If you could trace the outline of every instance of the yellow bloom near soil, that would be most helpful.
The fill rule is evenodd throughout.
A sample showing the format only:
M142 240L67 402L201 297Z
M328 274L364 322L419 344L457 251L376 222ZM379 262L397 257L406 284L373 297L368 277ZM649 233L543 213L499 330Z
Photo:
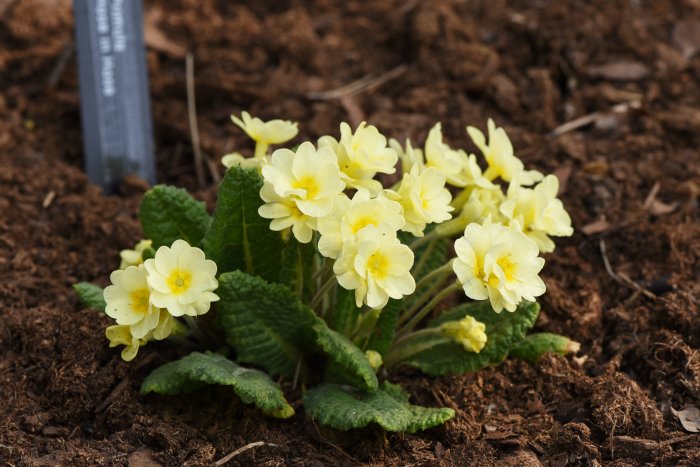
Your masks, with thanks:
M538 257L539 251L536 243L521 232L512 230L499 224L480 225L473 223L466 227L464 235L455 242L456 257L453 263L453 268L467 296L475 300L484 300L489 299L494 310L498 313L504 309L513 312L522 300L533 301L545 292L545 285L538 274L544 265L544 259Z
M176 240L171 247L160 247L153 258L145 261L145 268L148 272L147 279L148 284L151 288L150 302L157 307L165 309L174 316L195 316L203 314L209 310L211 302L219 300L218 296L212 292L218 287L218 282L215 278L217 267L213 261L206 259L204 253L201 249L190 246L185 240Z
M147 271L144 265L130 266L123 270L116 270L109 276L112 284L104 290L104 297L106 304L106 314L116 320L117 324L130 327L131 333L138 339L142 338L149 332L157 326L160 312L158 308L152 305L150 301L150 290L147 280Z

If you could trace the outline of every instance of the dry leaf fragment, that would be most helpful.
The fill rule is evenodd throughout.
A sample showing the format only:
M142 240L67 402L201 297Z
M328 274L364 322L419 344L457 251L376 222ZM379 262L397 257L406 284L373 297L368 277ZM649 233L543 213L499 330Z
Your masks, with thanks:
M686 59L688 59L695 55L700 48L700 21L696 20L684 20L675 24L672 34L672 39L677 48L678 48Z
M671 406L671 412L678 417L681 424L686 431L693 433L700 433L700 410L697 406L690 405L679 411L674 410Z
M147 46L159 52L169 55L174 58L184 58L186 54L186 51L184 47L171 41L162 30L158 28L157 23L161 16L161 12L155 9L148 12L145 18L144 40Z
M678 203L675 202L668 204L656 199L652 201L652 202L649 208L649 212L653 215L660 216L672 213L678 207Z
M568 184L573 168L571 165L564 165L555 170L553 174L555 175L559 182L558 196L562 195L567 192Z
M643 79L649 75L649 68L641 62L633 61L626 61L613 62L596 66L589 66L586 72L590 77L619 81L635 81Z
M601 233L607 231L610 227L610 226L606 219L600 218L584 226L580 229L585 235L589 236L594 234Z

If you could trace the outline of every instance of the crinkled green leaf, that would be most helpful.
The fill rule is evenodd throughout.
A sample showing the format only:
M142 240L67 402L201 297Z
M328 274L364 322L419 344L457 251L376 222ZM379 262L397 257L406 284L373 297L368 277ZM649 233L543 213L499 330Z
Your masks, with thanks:
M180 360L167 363L153 370L143 381L141 387L141 393L145 395L151 392L164 395L175 395L181 393L188 393L205 386L202 383L191 380L185 376L178 374L177 370L181 364Z
M345 376L347 380L362 389L371 390L377 389L378 383L375 373L369 362L362 351L351 341L347 338L339 333L328 328L326 324L321 319L312 327L316 333L316 342L330 358L333 369L331 373L340 376Z
M316 336L313 327L319 319L309 308L301 303L290 289L282 284L270 283L259 277L249 275L240 271L234 271L220 275L217 293L221 298L217 306L221 324L227 336L227 341L235 348L239 361L258 365L266 369L270 374L277 375L293 376L299 364L303 362L304 354L312 351L315 347Z
M278 384L271 380L268 375L258 370L244 368L218 354L194 352L178 361L168 363L156 369L142 382L141 394L155 393L169 395L192 391L206 384L212 384L228 386L232 387L237 396L246 404L253 404L267 414L280 418L288 418L294 414L294 410L287 402Z
M314 250L312 244L301 244L291 235L283 247L281 265L277 282L278 282L286 285L300 297L308 296L311 289L311 281L312 265Z
M396 328L400 313L403 308L403 302L399 300L390 299L386 306L383 308L368 342L367 348L376 351L384 356L390 347L395 335Z
M546 353L551 352L564 355L578 350L579 344L564 336L551 333L536 333L527 336L516 345L510 352L510 356L518 358L534 363L542 357Z
M352 331L357 323L358 317L360 313L360 309L356 306L354 290L348 290L339 286L336 288L335 307L332 311L329 322L333 329L342 334L348 336Z
M161 246L170 246L176 239L182 239L194 246L198 245L203 238L211 222L211 218L205 209L205 203L194 199L183 189L159 184L145 194L142 201L140 211L140 219L145 237L152 240L155 249Z
M439 425L454 417L454 411L449 408L427 408L409 404L407 395L397 386L386 383L381 389L374 391L363 391L347 386L324 384L307 391L302 398L307 414L318 423L340 430L346 430L365 427L371 424L376 424L389 431L412 433Z
M419 333L409 342L403 340L400 358L392 357L391 352L385 363L394 366L402 364L415 367L430 375L455 374L477 371L482 368L502 362L514 346L524 338L527 332L535 323L539 310L539 304L532 302L523 302L515 312L507 312L495 313L488 302L479 302L466 304L446 312L431 322L431 326L436 328L444 322L460 320L468 315L485 324L488 339L484 348L478 353L468 352L459 344L437 333ZM415 353L409 350L415 348Z
M230 167L219 187L217 204L213 221L203 240L203 247L207 257L217 263L218 271L222 273L238 269L253 275L260 276L270 281L279 281L280 274L283 243L280 233L269 229L270 221L259 216L258 209L263 203L259 193L263 181L257 170L238 167Z
M73 285L73 287L84 306L94 308L104 312L106 308L106 303L103 296L104 288L85 282L81 282Z

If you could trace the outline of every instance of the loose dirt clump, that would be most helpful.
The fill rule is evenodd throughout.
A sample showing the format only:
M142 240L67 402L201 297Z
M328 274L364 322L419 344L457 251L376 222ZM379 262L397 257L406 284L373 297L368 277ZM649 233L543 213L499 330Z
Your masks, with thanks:
M103 337L108 319L80 305L70 286L81 279L104 285L118 262L118 252L140 239L137 213L144 182L130 177L116 196L105 196L84 177L70 0L0 1L0 394L0 462L18 465L209 465L250 442L268 443L235 456L231 464L290 465L700 465L700 436L686 431L671 410L700 405L700 138L699 44L690 44L700 11L697 1L671 0L664 2L439 0L430 2L309 0L304 2L147 0L148 55L159 180L186 187L211 208L222 155L235 149L250 155L253 145L229 122L229 114L246 110L263 118L278 117L300 121L299 141L337 132L338 122L366 120L397 139L423 140L434 121L441 121L448 141L474 151L463 130L466 124L484 127L489 116L506 128L526 166L558 175L562 200L572 216L576 234L559 242L542 273L548 289L535 330L566 334L583 345L575 357L547 356L534 365L514 360L476 374L431 378L403 369L388 376L408 389L415 404L452 407L458 415L444 426L419 434L385 434L373 429L341 434L318 427L302 413L299 390L284 386L298 414L288 421L270 420L237 401L230 391L216 387L188 397L139 396L139 384L152 369L184 352L168 342L149 344L132 364L124 363ZM198 124L209 186L197 186L187 116L185 53L194 56ZM356 94L330 97L325 93L366 77L389 80ZM585 121L564 131L560 126L583 117Z

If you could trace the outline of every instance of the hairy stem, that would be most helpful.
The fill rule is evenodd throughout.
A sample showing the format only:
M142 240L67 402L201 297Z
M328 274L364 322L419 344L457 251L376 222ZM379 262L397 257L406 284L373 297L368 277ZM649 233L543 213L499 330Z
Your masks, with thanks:
M419 323L440 303L448 296L461 289L461 285L457 280L436 295L417 313L402 327L401 327L397 333L399 337L409 332Z

